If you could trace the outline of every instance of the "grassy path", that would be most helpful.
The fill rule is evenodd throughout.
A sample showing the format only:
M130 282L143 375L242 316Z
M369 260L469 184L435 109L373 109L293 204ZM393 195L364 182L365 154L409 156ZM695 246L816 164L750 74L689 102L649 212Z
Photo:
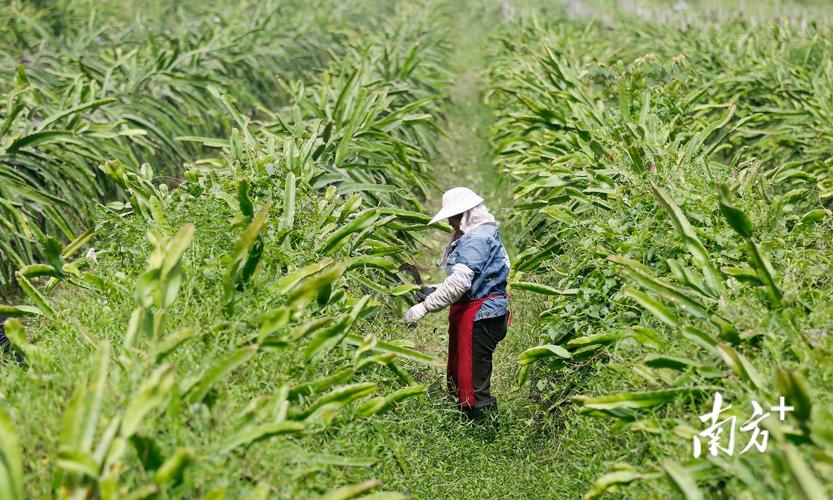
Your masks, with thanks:
M395 419L378 422L375 427L355 426L350 442L364 441L362 446L332 450L336 453L374 453L387 459L367 471L367 477L377 477L388 488L409 493L415 498L576 498L585 493L592 479L604 471L606 461L615 459L609 430L603 420L577 417L571 408L556 421L538 416L526 390L516 390L517 357L520 352L540 342L540 334L535 330L542 303L538 295L518 293L513 295L513 322L506 338L498 347L494 357L493 389L500 402L500 431L495 434L461 421L459 412L444 398L447 318L445 313L431 314L413 331L403 334L436 359L437 365L419 375L430 388L426 406L414 405L397 413ZM482 98L484 72L489 68L486 50L489 35L502 20L496 8L490 12L469 9L454 18L454 51L451 67L453 84L443 126L446 134L440 144L440 154L434 165L440 190L427 205L430 210L439 209L441 192L454 186L469 186L484 197L490 210L499 221L507 221L511 208L511 187L502 186L491 160L489 133L492 117ZM444 233L437 232L431 248L416 257L434 283L443 278L437 265L445 240ZM518 254L514 244L523 237L504 222L500 230L511 257Z
M518 353L534 344L534 317L522 301L514 300L514 323L495 354L493 386L500 403L500 432L496 434L461 421L459 413L443 396L447 335L447 318L445 313L430 315L413 331L406 333L421 349L435 356L437 365L418 375L430 387L426 405L401 408L395 419L378 422L372 428L364 424L341 429L338 433L348 433L350 438L325 436L332 453L356 455L365 453L385 457L377 466L366 471L367 477L379 478L386 488L410 493L415 498L550 498L563 496L562 484L564 477L558 474L557 446L551 435L540 428L525 392L512 392L516 377ZM455 49L452 65L453 81L444 129L447 135L440 143L441 155L434 161L438 185L442 190L461 185L471 187L485 198L489 208L499 220L505 220L510 208L510 197L499 189L497 173L491 165L488 132L491 116L481 99L482 82L480 76L486 66L485 49L490 15L474 11L457 17ZM437 232L432 247L416 257L435 282L442 278L436 263L445 242L444 233ZM513 255L511 228L504 228L503 234ZM440 191L427 205L432 210L440 206Z
M440 143L441 154L434 165L440 190L430 205L432 209L439 209L441 191L457 186L469 187L486 199L487 206L500 222L507 220L511 207L511 189L503 189L491 160L492 147L489 141L489 129L492 119L491 112L482 101L483 79L487 67L486 52L488 37L494 24L502 22L497 11L485 12L472 9L456 18L457 23L452 32L456 34L452 64L453 80L444 128L446 135ZM514 322L506 339L500 344L496 353L493 383L505 413L516 414L526 399L518 394L510 394L517 369L516 358L519 353L531 345L530 326L534 320L522 302L514 301ZM426 342L436 338L436 332L443 332L442 343L437 351L431 352L444 360L447 322L444 312L430 317L430 327L417 329ZM435 272L431 275L438 282L444 277L436 265L445 243L445 237L439 234L433 249L421 257L421 262ZM516 254L511 226L502 225L501 232L511 256Z

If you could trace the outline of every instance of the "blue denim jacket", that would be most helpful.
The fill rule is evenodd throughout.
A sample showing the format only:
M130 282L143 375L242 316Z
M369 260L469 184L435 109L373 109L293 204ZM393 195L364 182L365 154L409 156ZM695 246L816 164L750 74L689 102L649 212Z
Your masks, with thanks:
M455 264L464 264L474 272L471 288L465 293L464 298L471 299L480 299L496 293L506 293L507 279L510 268L509 260L499 235L497 227L493 225L484 224L465 234L452 244L452 248L446 263L446 274L450 275ZM483 303L475 317L475 321L482 319L501 316L507 312L507 297L499 296L490 299Z

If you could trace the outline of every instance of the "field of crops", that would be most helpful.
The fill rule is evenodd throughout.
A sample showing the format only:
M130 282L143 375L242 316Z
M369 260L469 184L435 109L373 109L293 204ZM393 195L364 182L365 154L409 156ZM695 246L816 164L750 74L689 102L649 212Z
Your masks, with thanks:
M0 317L6 318L0 354L0 498L406 498L667 498L827 498L833 494L833 43L832 12L824 1L718 1L359 0L163 1L13 0L0 5ZM444 190L461 184L480 192L498 220L512 260L513 325L496 353L493 387L502 403L498 430L464 422L444 396L447 323L441 312L412 329L400 322L417 289L398 266L414 262L439 282L437 263L450 227L427 226ZM718 391L738 429L732 452L709 453L708 418ZM760 408L764 414L754 434L742 425ZM764 435L765 450L746 446ZM778 419L779 399L792 408Z

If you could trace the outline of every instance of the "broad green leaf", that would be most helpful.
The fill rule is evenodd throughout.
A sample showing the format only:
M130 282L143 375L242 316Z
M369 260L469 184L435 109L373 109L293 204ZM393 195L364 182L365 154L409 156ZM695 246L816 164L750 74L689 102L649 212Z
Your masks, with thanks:
M728 188L725 184L719 184L719 207L722 214L729 224L738 234L744 238L751 238L753 234L754 228L748 216L743 212L732 204L732 195Z
M135 433L146 414L164 403L171 391L175 383L175 369L169 364L164 364L153 371L132 396L124 412L124 417L121 425L120 434L123 439L127 439Z
M164 461L160 447L156 439L150 436L144 436L135 434L128 439L135 450L137 456L141 462L143 469L147 472L152 472L157 470L161 466Z
M69 130L49 130L28 134L16 139L9 145L5 149L5 153L12 154L23 148L30 148L58 141L63 138L73 137L75 133Z
M805 423L810 419L812 408L812 400L808 382L799 372L783 368L779 368L776 372L776 387L780 395L784 396L790 405L794 406L794 412L792 413L800 422Z
M693 327L687 326L683 328L683 336L708 351L715 352L719 342L713 338L707 333Z
M420 290L422 287L418 285L412 284L403 284L395 287L390 290L390 295L395 296L402 296L412 292Z
M700 319L707 319L711 316L705 306L663 280L655 277L652 274L646 267L630 259L616 256L609 256L607 259L624 267L626 275L644 287L658 294L675 305L680 309Z
M345 367L331 374L307 383L293 385L289 391L288 396L289 400L296 400L303 396L309 396L313 394L322 392L330 387L347 382L352 378L355 370L351 367Z
M46 276L50 276L58 278L62 275L54 266L45 264L31 264L20 268L19 273L26 278L33 278Z
M16 279L18 284L24 292L39 310L43 312L46 316L54 318L55 316L55 312L48 303L46 299L36 287L23 275L19 271L15 273Z
M305 423L290 421L284 421L262 425L246 429L229 437L223 445L220 452L227 453L239 447L247 447L253 443L279 435L295 433L303 431L306 427Z
M321 292L331 290L333 282L341 276L345 272L346 268L342 263L329 267L317 275L305 280L305 281L291 290L287 295L286 300L286 306L298 309L303 307L313 299L319 296Z
M692 476L683 466L676 462L669 460L662 461L662 467L665 471L671 481L672 485L681 493L686 500L701 500L703 496L699 489L695 480Z
M49 237L42 242L44 256L49 264L56 270L62 269L64 264L61 254L62 246L55 238Z
M815 209L808 212L802 216L801 221L806 224L813 224L821 221L828 217L831 211L824 209Z
M393 344L388 342L377 341L375 345L370 349L372 351L395 354L399 357L422 363L430 363L434 360L430 355L411 349ZM361 346L363 343L363 339L360 335L348 333L344 339L344 343L355 346Z
M264 225L272 204L267 202L252 220L236 243L228 257L228 262L223 279L223 302L229 304L232 300L238 284L245 273L242 273L245 267L252 266L256 266L257 262L251 263L249 261L250 255L256 255L258 260L260 256L260 252L255 252L256 243L260 240L260 233Z
M623 332L612 332L610 333L604 333L574 338L570 340L565 344L568 348L575 349L591 345L609 345L617 342L623 338Z
M322 496L320 500L345 500L356 497L373 489L380 485L382 483L377 479L372 479L367 481L342 487L329 492Z
M624 486L636 481L644 479L645 475L636 471L633 467L629 467L609 472L595 479L590 488L584 495L584 500L589 500L598 498L616 486Z
M300 283L304 279L334 264L336 262L331 258L327 257L316 263L305 266L285 276L278 281L274 287L274 290L278 293L287 293Z
M554 356L566 359L573 357L564 347L548 344L527 349L518 356L518 363L522 365L530 364L539 360L549 358Z
M775 281L775 272L767 257L753 240L749 239L747 243L750 254L751 265L755 268L758 277L766 286L768 297L773 307L780 307L782 298L782 293Z
M318 330L332 321L332 318L328 316L323 316L308 321L297 327L290 337L293 340L301 339Z
M119 101L115 98L103 98L74 106L56 113L42 121L38 126L38 131L42 131L54 123L62 119L84 111L94 110L95 109Z
M351 214L360 207L363 202L363 199L361 195L357 193L352 196L346 200L341 209L338 218L338 222L343 222Z
M561 295L570 296L578 294L578 289L572 289L560 290L550 286L541 284L526 282L514 281L510 285L512 289L524 290L544 295L554 296Z
M334 389L316 400L313 404L303 410L297 415L297 419L301 420L305 420L309 419L313 420L320 419L326 423L330 422L338 411L351 402L373 393L378 386L374 383L356 383Z
M657 301L645 294L626 285L622 290L625 296L631 298L665 324L674 328L682 327L679 318Z
M752 384L756 389L763 389L764 386L762 378L752 364L741 354L729 345L724 343L717 344L717 350L728 367L741 379Z
M192 328L184 328L165 338L154 348L154 363L159 364L174 351L188 341L197 337L198 335Z
M76 450L72 450L61 448L57 454L57 465L64 470L96 478L99 476L99 468L91 455L87 452Z
M370 299L370 295L366 295L359 300L353 308L350 314L344 317L331 326L317 331L316 333L304 350L305 358L310 359L323 350L332 347L341 342L361 312L367 305Z
M354 257L347 262L347 270L351 270L359 268L374 268L390 272L394 272L398 269L396 263L389 259L383 257L371 255L364 255L362 256Z
M368 403L360 405L357 410L360 415L366 416L385 413L391 409L399 402L410 397L420 395L425 393L427 389L425 385L411 385L399 389L391 394L379 400L370 400Z
M173 486L178 485L182 481L184 473L187 468L193 461L193 452L186 449L179 449L155 471L154 479L157 484L161 486Z
M679 234L683 237L685 245L691 254L694 261L704 275L708 288L714 295L718 295L722 287L719 274L711 263L707 252L696 232L679 206L656 184L652 182L651 186L655 196L671 218L673 223Z
M657 407L668 403L678 398L703 393L702 389L695 387L681 387L672 389L615 394L596 397L586 396L575 396L571 398L587 409L601 411L619 417L629 416L633 410Z
M749 268L727 267L722 267L721 272L742 282L749 283L753 285L763 285L763 282L759 279L757 274L753 269Z
M408 222L422 224L427 224L432 218L432 216L421 213L407 210L385 207L380 210L380 215L395 215L399 219Z
M30 316L38 316L43 314L39 308L27 305L20 305L16 306L0 304L0 316L10 318Z
M698 362L684 358L651 353L645 359L644 364L652 368L667 368L677 370L684 370L690 368L696 368L702 365Z
M187 401L192 404L199 402L206 396L213 385L226 376L235 369L248 361L258 352L258 345L250 345L252 346L241 347L225 358L216 363L207 370L201 377L195 386L191 387L187 394Z
M184 253L191 243L193 239L195 228L193 224L186 224L179 229L177 233L173 236L165 250L160 275L160 301L162 307L168 307L173 304L178 294L181 283L181 260Z
M365 229L378 219L379 215L378 210L374 208L363 211L352 221L334 232L324 240L317 250L317 251L326 255L331 255L336 251L344 244L344 240L350 235L361 231Z
M245 217L250 218L254 215L254 211L253 204L249 195L249 184L247 180L241 180L238 185L238 205L241 212Z

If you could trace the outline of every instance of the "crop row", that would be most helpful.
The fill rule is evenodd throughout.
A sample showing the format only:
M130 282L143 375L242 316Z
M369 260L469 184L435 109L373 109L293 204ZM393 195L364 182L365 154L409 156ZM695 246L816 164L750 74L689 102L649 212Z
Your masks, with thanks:
M345 479L293 477L297 462L365 467L374 457L338 457L299 453L299 441L326 431L328 427L386 413L407 398L421 398L425 389L409 371L432 359L401 342L387 342L377 334L387 322L381 311L412 288L398 285L396 274L405 246L428 221L418 210L429 181L426 159L433 149L440 95L445 86L443 12L426 5L402 5L391 17L365 19L346 30L338 56L313 76L278 83L241 75L286 104L277 105L201 76L198 63L181 68L199 80L202 120L230 123L231 134L222 140L199 129L163 128L189 144L199 144L213 154L191 161L177 189L169 189L146 162L138 168L109 149L100 152L102 174L125 198L97 208L95 228L63 246L55 240L43 248L44 260L18 267L15 277L30 303L3 307L0 314L15 317L7 322L7 333L20 367L5 366L0 388L0 497L13 498L52 493L71 498L102 498L229 494L322 491ZM332 491L329 498L349 498L378 486L375 480ZM238 26L215 28L227 39L241 35ZM144 41L138 52L153 52L154 42ZM266 25L263 29L279 37L279 26ZM254 57L250 66L267 74ZM275 470L284 471L276 484Z
M233 124L212 91L221 92L247 115L261 116L285 103L288 97L275 81L291 82L321 69L332 56L340 56L349 36L351 20L313 15L306 8L310 2L282 2L280 8L272 2L235 2L208 8L195 5L142 9L140 19L120 20L105 6L86 10L80 2L67 2L61 7L10 3L0 12L7 21L0 30L0 91L4 105L0 113L0 228L0 291L7 292L12 285L11 274L18 267L43 260L51 239L71 241L90 228L96 203L123 197L125 192L97 167L106 161L117 160L135 172L144 163L152 163L169 186L178 184L181 165L211 153L192 137L226 138Z
M522 253L515 257L514 289L529 290L550 297L539 318L544 343L519 355L520 378L555 419L578 418L577 412L621 421L613 428L642 434L645 445L629 453L591 486L589 497L630 484L664 479L685 496L749 494L754 497L774 493L822 498L829 492L833 451L829 390L830 370L830 266L833 130L831 45L829 29L782 24L751 25L739 20L715 24L702 19L682 31L628 17L603 23L548 14L522 19L503 32L491 73L489 101L498 118L493 130L496 162L506 180L514 186L513 224L519 226ZM697 417L707 413L717 390L733 405L738 420L752 401L769 402L784 396L797 410L787 421L766 420L770 441L767 453L693 458L692 442L705 427Z

